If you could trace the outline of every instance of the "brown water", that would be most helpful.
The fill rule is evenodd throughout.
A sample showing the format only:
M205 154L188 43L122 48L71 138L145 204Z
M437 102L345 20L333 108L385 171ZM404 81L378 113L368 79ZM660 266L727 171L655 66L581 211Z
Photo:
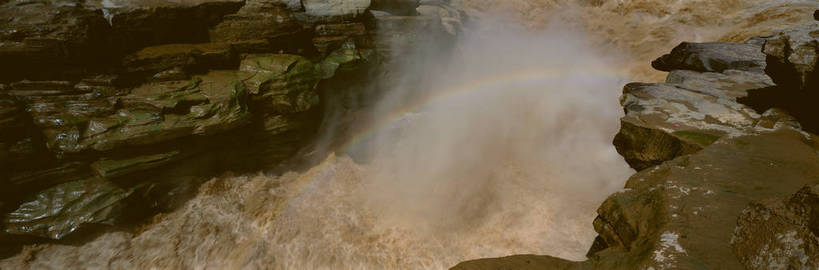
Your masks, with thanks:
M457 52L444 58L432 57L418 62L435 64L407 70L408 75L425 76L423 84L402 85L399 79L375 108L376 124L356 134L348 143L305 172L291 172L275 177L261 175L217 177L202 186L197 197L176 211L158 216L137 232L109 232L82 246L56 245L27 246L19 255L0 262L1 269L115 268L124 269L443 269L467 259L532 253L581 260L596 234L591 225L597 207L608 195L619 190L631 171L610 145L622 112L617 102L622 84L632 80L656 80L661 74L649 71L648 62L682 41L739 41L807 20L819 5L814 1L701 0L581 1L457 0L483 23L461 36ZM345 153L369 152L367 161L356 162ZM421 96L420 102L407 103L406 95Z

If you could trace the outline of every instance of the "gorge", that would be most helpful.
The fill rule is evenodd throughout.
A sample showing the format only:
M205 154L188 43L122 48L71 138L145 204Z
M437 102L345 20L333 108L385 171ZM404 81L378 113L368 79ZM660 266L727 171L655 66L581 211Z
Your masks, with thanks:
M810 0L773 1L729 0L709 1L623 0L613 1L367 0L182 0L178 1L0 0L0 211L0 269L449 269L814 269L819 263L817 229L819 164L816 113L810 103L817 96L819 40L818 2Z

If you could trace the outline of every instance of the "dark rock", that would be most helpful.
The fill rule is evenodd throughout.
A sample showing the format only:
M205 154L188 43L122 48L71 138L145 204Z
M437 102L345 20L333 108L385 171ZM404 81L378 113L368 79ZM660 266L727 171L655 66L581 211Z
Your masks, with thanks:
M127 72L132 73L144 74L156 77L155 79L161 80L168 77L169 73L175 71L183 73L202 73L208 70L215 69L229 69L234 68L238 63L238 56L235 54L230 45L217 43L207 43L203 44L173 44L148 47L128 56L123 59L123 66ZM182 74L175 77L187 77ZM157 74L162 72L166 74Z
M166 44L189 43L204 43L209 41L209 29L222 21L225 15L236 13L243 5L243 1L231 0L200 0L179 2L163 1L127 1L111 0L109 5L94 6L105 14L111 26L110 44L122 53L129 53L145 47Z
M656 69L663 71L680 70L691 70L703 72L720 72L731 69L748 71L761 72L765 69L765 55L761 53L761 47L753 44L732 43L722 42L696 43L683 42L672 50L672 52L657 59L652 62L652 66Z
M815 92L819 92L819 22L814 22L809 24L789 29L782 32L768 39L764 47L764 52L767 57L767 67L765 71L774 81L779 86L797 91Z
M320 24L315 27L315 31L316 35L313 39L313 43L321 56L326 56L331 52L342 47L345 43L352 42L353 45L362 48L371 48L371 42L365 25L361 23L345 23L343 24Z
M32 200L22 204L18 209L8 215L5 219L7 233L31 235L54 239L61 239L71 233L86 226L94 224L113 224L120 215L123 207L122 203L133 191L120 188L104 180L96 179L89 179L66 183L45 190L37 194Z
M765 110L772 107L782 108L798 119L807 131L814 132L819 132L819 120L815 117L819 112L813 101L819 99L819 56L819 22L814 22L786 30L768 39L764 47L764 52L767 56L767 66L765 71L778 86L754 91L745 102L753 106L758 110Z
M360 50L355 48L355 46L348 43L347 45L332 52L320 63L318 68L322 79L330 79L335 76L339 69L344 69L353 70L360 69L362 64L370 63L374 61L373 50L366 49Z
M428 3L417 16L393 16L377 19L366 13L370 0L288 0L98 1L46 1L25 2L0 0L0 19L0 46L0 130L0 211L4 215L12 211L2 225L14 234L59 239L82 230L94 230L97 224L113 224L124 219L121 210L128 206L126 221L133 223L159 209L167 210L184 202L187 194L193 194L201 181L226 170L249 172L271 167L293 155L316 131L321 119L319 92L346 92L360 80L369 79L382 62L375 46L383 46L381 52L415 46L425 42L438 44L442 36L451 40L460 29L462 13L443 2ZM0 243L14 245L17 238L3 232ZM139 203L125 202L139 189Z
M26 78L34 80L52 79L56 77L75 76L85 71L84 66L102 65L110 55L106 54L105 42L109 31L109 26L101 12L85 9L76 3L62 3L49 1L31 2L24 4L14 1L0 4L0 18L9 18L0 21L0 29L4 29L0 35L0 64L0 80L17 80Z
M301 56L274 54L272 55L252 55L245 58L240 65L240 72L252 72L245 81L251 94L255 110L265 113L287 114L307 111L318 104L318 95L314 90L320 78L318 68L311 62Z
M819 186L808 186L801 189L795 194L783 199L776 198L751 203L742 213L738 220L731 243L738 258L747 269L774 269L787 267L797 269L816 269L819 265Z
M538 270L542 269L569 270L594 269L589 263L581 262L572 262L549 256L523 255L516 255L512 256L499 258L473 260L460 263L450 270L502 270L506 269L525 270Z
M305 30L292 18L292 14L289 8L282 4L261 4L257 1L252 1L237 13L226 16L223 21L210 30L210 39L215 42L230 43L239 53L277 52L281 50L294 53L310 41L302 41Z
M74 95L91 92L88 89L76 88L72 82L68 81L31 81L25 80L13 83L8 88L8 93L13 95L22 96L51 96Z
M416 14L416 9L420 4L420 0L372 0L370 9L388 12L395 15L402 15L407 16Z
M127 175L166 165L178 159L179 153L177 150L172 152L152 155L141 156L125 159L118 160L104 159L94 162L91 166L98 176L108 179L116 178Z
M22 192L26 193L50 187L59 184L72 181L80 180L91 176L90 172L87 168L87 164L79 162L69 162L56 167L38 170L28 171L21 171L10 177L7 184L4 189L7 196L14 197L19 196L18 192Z

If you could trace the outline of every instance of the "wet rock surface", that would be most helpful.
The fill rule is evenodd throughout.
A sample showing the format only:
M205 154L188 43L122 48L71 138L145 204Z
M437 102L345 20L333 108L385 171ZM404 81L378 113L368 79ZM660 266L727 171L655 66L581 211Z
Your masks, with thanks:
M406 32L419 40L433 40L412 26L399 28L391 21L424 21L424 30L454 36L456 22L441 13L423 15L412 11L418 6L380 1L378 7L401 10L401 16L386 13L375 19L369 12L371 0L282 1L278 0L114 1L71 0L67 1L0 1L0 58L0 161L0 230L1 257L15 251L21 243L75 238L103 227L138 223L143 217L177 206L206 178L228 170L239 172L270 168L295 153L317 131L327 94L344 95L353 85L343 83L382 73L381 64L400 56L388 47L414 46L397 41L383 42ZM451 8L446 3L438 3L436 8Z
M594 225L598 235L584 262L571 262L547 256L525 255L463 262L452 269L812 269L817 267L816 209L819 205L815 186L819 181L819 138L810 133L808 118L798 107L778 102L785 96L817 90L810 85L815 63L815 43L808 34L819 30L814 23L784 31L778 35L745 43L684 43L653 63L653 67L670 72L665 83L632 83L625 86L621 102L626 114L621 120L621 129L614 141L617 150L637 172L628 181L623 191L612 195L600 206Z

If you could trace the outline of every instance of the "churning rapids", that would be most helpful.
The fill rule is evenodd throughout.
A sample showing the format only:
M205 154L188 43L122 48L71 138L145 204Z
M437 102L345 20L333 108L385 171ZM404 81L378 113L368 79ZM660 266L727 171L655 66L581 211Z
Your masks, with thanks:
M648 70L648 62L682 41L739 41L798 23L797 15L815 9L815 0L582 0L456 0L477 22L460 37L453 54L422 53L398 68L409 79L395 81L372 110L371 122L331 150L307 170L272 176L262 175L226 176L210 180L201 187L197 196L175 211L159 215L136 231L107 232L80 246L46 244L26 247L19 255L0 261L1 269L95 268L144 269L445 269L467 259L523 254L545 254L581 261L596 235L592 227L596 208L608 195L619 190L631 171L611 144L621 112L618 102L621 86L631 80L657 80L659 75ZM421 83L408 77L422 77Z

